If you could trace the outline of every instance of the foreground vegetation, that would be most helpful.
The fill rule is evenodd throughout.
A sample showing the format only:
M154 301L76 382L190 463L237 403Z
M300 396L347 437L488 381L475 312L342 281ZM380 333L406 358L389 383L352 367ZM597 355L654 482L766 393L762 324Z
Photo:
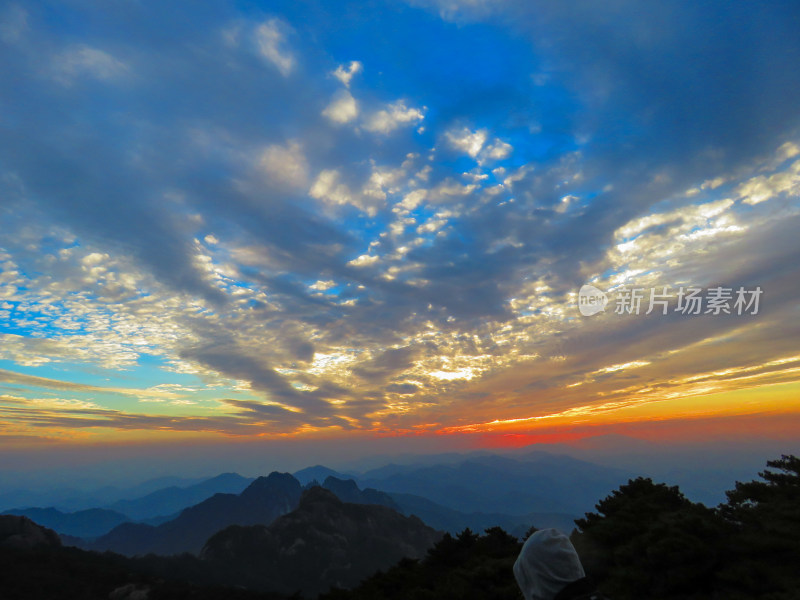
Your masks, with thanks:
M735 489L727 493L727 502L714 510L688 500L678 489L643 478L631 480L596 505L596 511L577 521L578 529L571 536L588 573L598 583L600 590L615 600L689 600L694 599L735 600L796 600L800 593L800 458L785 456L768 464L768 470L760 474L762 480L736 484ZM404 561L387 572L375 575L353 591L333 590L321 600L428 600L519 600L511 568L522 545L497 527L478 537L467 530L457 537L446 536L422 561Z

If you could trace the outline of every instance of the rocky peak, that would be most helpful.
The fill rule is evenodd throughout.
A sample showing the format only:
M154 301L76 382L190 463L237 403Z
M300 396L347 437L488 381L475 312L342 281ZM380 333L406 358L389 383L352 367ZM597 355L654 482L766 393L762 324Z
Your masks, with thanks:
M247 498L267 495L272 496L279 494L290 497L299 497L301 493L302 488L298 480L288 473L271 472L267 477L262 476L253 481L241 494L242 498Z
M61 545L58 535L52 530L39 526L27 517L12 515L1 515L0 520L0 547L29 548L45 546L56 547Z

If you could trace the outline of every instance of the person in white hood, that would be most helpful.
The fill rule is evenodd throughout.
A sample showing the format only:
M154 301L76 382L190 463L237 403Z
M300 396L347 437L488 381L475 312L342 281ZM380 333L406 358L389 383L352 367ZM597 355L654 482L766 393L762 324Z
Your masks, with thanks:
M598 599L603 598L594 592L594 588L586 576L578 555L568 537L556 529L542 529L531 535L524 544L513 568L514 574L525 600L557 600Z

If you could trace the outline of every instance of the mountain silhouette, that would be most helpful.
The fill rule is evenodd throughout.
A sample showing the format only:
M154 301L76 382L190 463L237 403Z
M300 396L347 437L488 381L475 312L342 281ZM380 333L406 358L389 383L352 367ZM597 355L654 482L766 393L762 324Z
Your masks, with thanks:
M25 508L6 511L2 514L26 516L38 524L51 529L62 535L73 536L83 538L93 538L103 535L119 525L130 520L126 515L114 511L102 509L89 509L70 513L66 513L54 508Z
M254 479L243 477L236 473L224 473L212 478L185 487L171 486L159 489L138 498L117 501L110 505L111 509L129 516L131 520L140 521L168 515L172 515L205 500L218 493L238 494L246 488Z
M0 548L21 549L27 549L47 547L60 547L61 543L57 534L50 529L40 526L25 516L9 515L1 515L0 520Z
M0 510L8 510L23 507L52 507L65 512L72 512L94 508L114 508L110 505L121 500L142 497L155 491L169 487L185 488L203 482L205 478L189 478L173 476L166 476L148 480L124 487L109 485L85 489L77 489L64 485L49 483L43 488L34 490L14 487L3 482L3 490L0 494ZM123 509L122 513L127 514Z
M86 548L100 551L109 550L129 556L151 553L168 555L186 552L195 553L199 551L207 539L216 532L231 525L269 524L279 516L292 510L297 506L302 490L298 481L291 474L274 472L267 477L259 477L239 494L218 494L182 511L177 518L157 526L132 523L124 523L90 544L83 544Z
M386 506L394 509L400 511L399 505L394 501L390 495L375 489L369 488L361 490L353 479L341 479L332 476L328 476L323 483L322 487L334 493L341 501L359 504L370 504Z
M533 526L538 529L551 527L568 532L575 528L574 521L579 515L563 513L546 513L536 512L519 515L514 515L492 512L463 512L442 505L423 497L410 494L393 493L389 495L398 506L401 512L406 515L416 515L431 527L455 535L467 528L478 533L493 527L500 527L514 536L521 537Z
M540 452L516 459L493 455L474 456L455 464L414 465L391 465L366 473L357 479L360 485L377 488L391 494L410 494L423 497L443 506L467 513L476 512L524 515L534 512L541 513L581 514L592 509L597 498L607 495L619 482L629 476L627 472L600 466L565 456Z
M442 535L415 517L407 517L388 507L344 502L329 490L316 486L304 491L296 510L280 517L268 526L232 526L212 536L201 551L201 558L229 573L229 583L250 588L270 589L285 593L298 590L307 595L315 595L333 586L345 588L354 586L365 577L379 570L388 568L404 557L421 558Z
M350 479L351 477L328 467L321 465L316 465L314 466L305 468L293 473L294 477L304 486L305 486L314 481L323 482L327 477L332 476L339 479Z

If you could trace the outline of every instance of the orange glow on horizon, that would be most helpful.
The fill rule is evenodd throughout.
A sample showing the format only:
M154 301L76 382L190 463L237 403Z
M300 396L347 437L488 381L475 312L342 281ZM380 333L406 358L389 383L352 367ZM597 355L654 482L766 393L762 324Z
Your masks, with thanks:
M656 421L690 422L697 419L718 418L763 414L800 415L800 384L793 382L748 389L638 402L635 398L604 403L588 404L556 413L521 418L497 419L492 421L441 428L437 433L444 435L471 433L494 433L531 435L531 431L546 430L579 426L617 426L623 424L636 424Z

